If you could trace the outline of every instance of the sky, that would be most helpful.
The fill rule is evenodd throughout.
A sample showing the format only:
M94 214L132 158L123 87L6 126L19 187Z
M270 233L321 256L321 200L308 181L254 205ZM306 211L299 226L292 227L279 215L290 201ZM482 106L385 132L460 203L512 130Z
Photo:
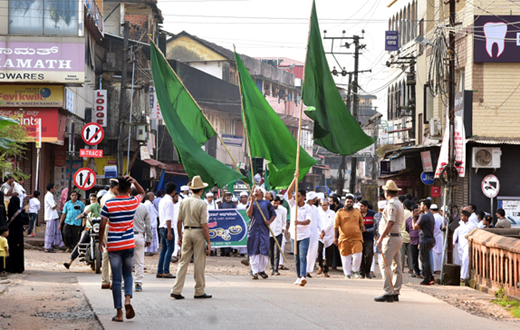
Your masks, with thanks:
M175 34L184 31L232 50L234 43L238 52L253 57L286 57L303 62L305 59L312 0L158 0L158 5L164 17L163 29ZM367 44L360 57L359 70L372 70L372 72L360 74L359 85L368 94L376 94L377 100L373 103L386 118L386 86L395 73L385 66L389 54L384 51L384 34L387 29L389 17L408 2L400 0L390 8L386 7L392 0L316 0L316 7L321 31L327 30L326 37L334 37L360 35L365 31L362 43ZM354 71L354 60L352 55L328 55L329 66L344 67L348 71ZM339 41L335 41L333 52L351 52L344 47L339 47ZM336 77L336 83L341 86L348 83L348 77ZM323 40L325 52L330 52L332 47L331 40Z

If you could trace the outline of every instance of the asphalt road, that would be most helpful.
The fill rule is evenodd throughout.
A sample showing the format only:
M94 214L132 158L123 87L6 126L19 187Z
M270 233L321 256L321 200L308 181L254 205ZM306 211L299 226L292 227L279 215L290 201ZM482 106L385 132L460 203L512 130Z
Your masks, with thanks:
M100 290L100 275L87 274L78 276L78 280L84 291L89 302L105 329L207 329L211 327L217 327L221 329L458 329L512 329L515 325L474 316L447 304L442 301L407 287L402 288L400 303L377 303L372 299L382 293L382 280L310 279L306 287L294 286L292 278L282 277L254 281L245 276L206 276L206 292L213 295L213 299L193 299L193 277L189 275L183 293L185 300L174 300L168 296L175 280L156 279L153 275L146 275L143 287L143 292L135 293L132 303L136 313L136 317L123 323L115 323L110 320L115 314L110 290Z

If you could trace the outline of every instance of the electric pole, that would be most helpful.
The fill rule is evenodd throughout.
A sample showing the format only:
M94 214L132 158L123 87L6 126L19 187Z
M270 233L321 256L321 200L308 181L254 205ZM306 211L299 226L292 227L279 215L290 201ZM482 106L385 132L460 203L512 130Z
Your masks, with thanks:
M358 122L359 101L358 88L359 62L359 51L361 47L359 43L361 37L357 36L353 36L355 48L354 57L354 79L352 88L354 104L353 105L353 116L357 124ZM350 191L351 194L356 194L357 190L357 181L356 177L357 161L356 157L352 155L351 160ZM362 45L363 47L366 45Z
M128 43L129 45L129 22L125 21L123 25L124 30L123 35L124 39L123 48L123 57L121 79L120 97L119 110L119 136L117 148L117 172L118 176L123 175L123 165L124 153L123 142L125 138L124 131L126 107L127 74L128 68L129 53L128 52L129 48Z

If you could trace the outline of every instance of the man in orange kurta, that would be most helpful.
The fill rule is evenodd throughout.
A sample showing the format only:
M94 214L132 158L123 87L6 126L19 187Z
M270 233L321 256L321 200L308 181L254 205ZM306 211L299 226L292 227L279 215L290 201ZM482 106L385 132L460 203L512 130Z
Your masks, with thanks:
M343 270L346 278L360 278L359 270L362 258L363 244L363 239L362 232L365 231L363 217L358 209L353 208L354 202L352 195L347 195L344 208L338 210L335 217L334 230L334 242L338 247L341 255Z

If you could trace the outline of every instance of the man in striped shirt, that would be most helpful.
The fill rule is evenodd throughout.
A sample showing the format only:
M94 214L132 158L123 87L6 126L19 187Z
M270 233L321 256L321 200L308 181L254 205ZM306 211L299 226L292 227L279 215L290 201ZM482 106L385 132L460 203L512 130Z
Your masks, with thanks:
M136 180L129 176L118 178L118 194L115 199L107 201L103 207L101 214L100 237L103 237L107 220L109 224L107 244L107 249L113 277L112 290L114 305L117 311L117 315L112 318L112 321L119 322L123 322L121 287L122 278L124 278L125 298L124 306L126 311L126 318L130 319L134 317L135 313L131 305L132 291L133 286L132 279L132 269L135 244L133 227L133 223L136 210L144 196L145 192ZM131 183L135 186L138 194L134 197L129 197ZM103 251L104 245L103 240L100 244L100 251Z

